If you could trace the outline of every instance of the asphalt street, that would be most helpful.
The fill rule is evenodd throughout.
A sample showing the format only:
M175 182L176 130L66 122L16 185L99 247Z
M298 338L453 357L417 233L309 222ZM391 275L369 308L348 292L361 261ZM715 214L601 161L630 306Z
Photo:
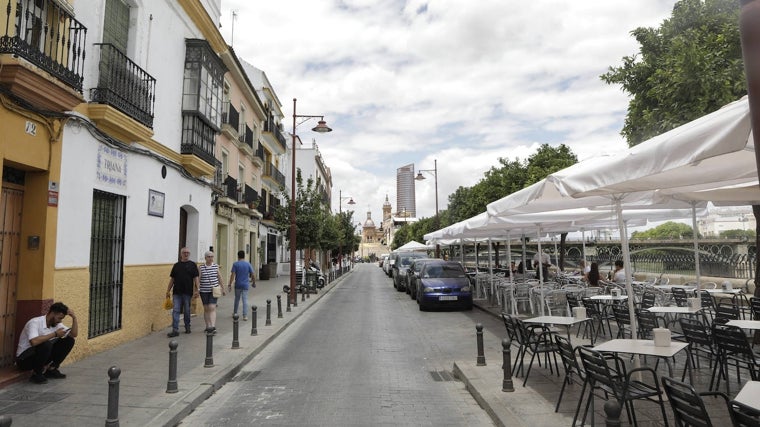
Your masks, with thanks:
M402 425L453 426L494 426L488 414L477 404L462 382L452 376L453 361L459 358L471 358L475 351L473 328L479 317L489 321L487 314L477 311L419 312L416 303L404 293L396 292L381 270L372 265L358 265L353 273L302 318L241 370L236 377L199 406L182 424L190 426L294 425L328 426L398 426Z

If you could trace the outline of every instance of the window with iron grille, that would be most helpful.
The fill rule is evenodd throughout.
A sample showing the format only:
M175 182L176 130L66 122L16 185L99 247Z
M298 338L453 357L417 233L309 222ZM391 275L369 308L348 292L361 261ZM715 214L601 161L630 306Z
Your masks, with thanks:
M126 201L126 197L98 190L93 190L90 261L90 289L88 337L94 338L122 328L122 299L124 255L124 240Z

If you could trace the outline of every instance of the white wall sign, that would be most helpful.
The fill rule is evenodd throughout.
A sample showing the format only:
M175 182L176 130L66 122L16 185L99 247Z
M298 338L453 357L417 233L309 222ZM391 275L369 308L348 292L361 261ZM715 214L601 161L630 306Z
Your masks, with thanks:
M126 189L127 179L127 154L117 149L106 146L101 144L98 151L97 162L96 180L101 183L114 187L122 189Z

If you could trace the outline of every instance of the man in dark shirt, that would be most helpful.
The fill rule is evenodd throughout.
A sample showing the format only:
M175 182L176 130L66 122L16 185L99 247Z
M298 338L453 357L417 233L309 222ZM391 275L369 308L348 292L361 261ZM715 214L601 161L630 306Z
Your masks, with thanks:
M170 274L170 278L166 294L167 298L171 295L173 300L172 319L172 331L166 335L171 338L179 335L179 322L180 310L184 310L184 315L185 333L191 333L191 324L190 305L191 299L199 296L199 272L197 264L190 260L190 252L188 248L184 247L180 251L180 261L174 264Z

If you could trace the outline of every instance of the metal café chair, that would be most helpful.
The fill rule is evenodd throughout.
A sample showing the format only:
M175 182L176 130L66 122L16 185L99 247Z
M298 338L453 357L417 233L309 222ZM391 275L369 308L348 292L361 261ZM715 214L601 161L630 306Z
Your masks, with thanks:
M689 345L686 349L690 363L687 363L682 376L682 381L685 379L686 371L695 367L700 370L700 356L708 359L709 366L711 369L711 377L709 385L709 389L713 389L713 385L718 367L720 357L718 349L713 339L711 331L706 324L696 319L683 317L678 319L683 334L686 340Z
M524 359L527 353L531 352L531 358L527 370L524 377L523 386L526 385L533 363L537 355L543 355L545 362L548 366L551 373L555 373L551 363L551 357L554 357L554 364L559 375L558 363L556 359L556 346L552 338L555 333L545 326L536 324L527 326L522 320L514 316L502 313L502 317L509 337L518 344L518 351L513 366L513 374L518 377L523 370L524 364ZM540 357L537 363L541 364Z
M560 356L565 372L559 396L555 408L555 412L558 412L563 396L565 389L568 384L573 384L582 385L581 396L578 403L572 425L575 426L579 409L582 401L582 396L584 395L586 383L585 378L585 374L576 356L576 352L568 339L558 334L554 334L554 338L557 348L557 352Z
M590 387L583 422L590 406L592 417L591 425L594 426L594 389L600 389L604 391L607 398L615 398L626 410L630 425L638 425L633 404L634 400L645 400L659 404L664 424L668 426L664 403L656 372L652 368L646 367L636 368L626 373L623 361L618 357L614 355L615 367L610 367L608 361L610 357L590 348L579 346L577 350L586 374L586 384ZM642 373L650 373L652 382L645 382L640 378Z
M687 294L685 289L678 287L671 289L672 295L677 307L684 307L688 306L688 299Z
M760 427L760 411L739 402L733 400L728 403L729 413L734 427Z
M712 335L718 350L719 357L719 371L715 387L719 389L721 377L726 380L726 393L730 395L728 369L730 363L736 368L737 382L741 383L740 369L747 369L750 375L751 379L755 381L760 380L760 357L754 353L744 332L739 327L714 323L712 327Z
M714 425L711 421L703 399L704 396L715 396L723 398L728 406L728 398L724 393L713 391L702 392L698 393L691 385L684 383L668 377L661 377L662 388L667 396L674 414L674 419L676 426L711 427Z

